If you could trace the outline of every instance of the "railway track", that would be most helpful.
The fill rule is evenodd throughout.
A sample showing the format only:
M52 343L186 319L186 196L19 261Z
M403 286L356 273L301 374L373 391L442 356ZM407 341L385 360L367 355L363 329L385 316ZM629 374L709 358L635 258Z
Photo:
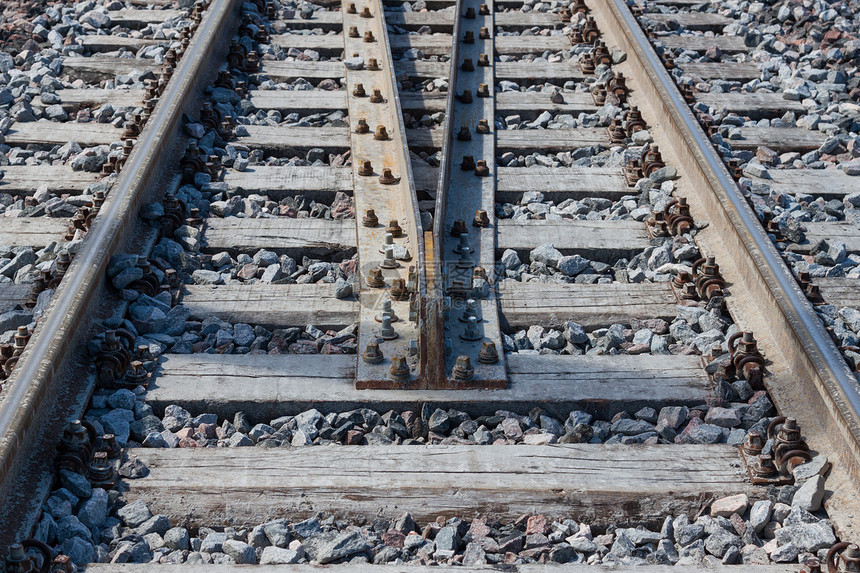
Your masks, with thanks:
M696 12L682 0L655 3L659 14L614 1L536 7L535 3L458 1L287 4L214 0L181 13L158 4L94 14L61 62L71 81L39 99L52 108L50 122L29 122L20 101L4 136L11 162L0 185L12 185L0 243L10 242L11 281L0 284L4 318L28 322L5 349L0 414L4 522L0 537L14 560L25 562L21 540L36 562L103 572L175 567L226 570L251 562L298 572L313 564L350 563L343 568L506 565L525 571L587 563L649 571L736 565L750 571L845 571L855 557L858 451L856 352L849 332L854 276L828 285L851 252L851 204L812 227L760 180L767 176L787 196L796 173L776 168L774 155L828 146L823 162L840 163L857 140L765 123L789 98L734 89L759 74L746 61L714 62L712 46L743 61L749 47L736 36L702 36L732 23L722 14ZM815 171L828 181L825 200L848 195L850 168ZM80 209L62 243L68 220L38 216L59 203ZM79 108L108 121L81 126L61 116ZM838 211L834 205L794 195L804 210ZM68 170L75 160L105 171L101 177ZM846 237L841 260L829 266L820 253L838 258L833 237ZM676 57L661 61L644 30Z

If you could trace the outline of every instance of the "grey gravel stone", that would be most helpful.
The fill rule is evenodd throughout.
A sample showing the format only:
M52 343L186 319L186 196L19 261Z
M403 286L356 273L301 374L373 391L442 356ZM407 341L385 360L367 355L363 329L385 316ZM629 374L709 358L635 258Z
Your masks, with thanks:
M796 492L792 501L792 505L811 512L817 511L821 505L824 493L825 478L820 475L816 475L805 482Z
M325 564L348 556L367 551L370 547L358 531L343 533L332 531L321 533L305 540L304 549L312 560L321 564Z
M141 500L137 500L128 504L116 511L117 515L127 527L135 528L151 518L152 515L145 503Z
M802 550L813 552L831 546L836 542L836 538L830 525L826 523L819 522L815 523L806 523L786 526L776 531L775 538L779 546L789 543L793 543Z
M256 554L253 547L246 543L241 541L228 539L223 544L223 552L233 558L237 564L257 564Z
M263 565L268 564L291 564L298 563L302 556L296 551L274 546L269 546L264 548L263 548L259 563Z

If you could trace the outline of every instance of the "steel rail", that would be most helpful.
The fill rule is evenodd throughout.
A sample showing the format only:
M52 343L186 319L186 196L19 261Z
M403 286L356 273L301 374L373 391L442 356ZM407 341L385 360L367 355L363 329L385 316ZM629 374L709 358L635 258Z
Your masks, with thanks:
M211 64L228 27L225 22L236 13L241 3L237 0L213 0L158 102L153 114L145 127L84 241L83 245L51 300L46 316L36 329L6 386L8 391L0 404L0 488L5 489L7 479L13 474L17 456L22 453L39 428L31 427L40 409L45 406L58 381L60 369L75 346L72 339L88 322L89 313L102 284L109 259L135 221L144 190L160 176L160 163L179 129L182 115L189 102L193 100L201 75L213 74Z
M463 0L456 0L454 6L454 24L452 32L452 42L445 110L445 124L440 157L439 179L437 185L434 211L432 261L432 285L428 285L427 323L431 333L427 338L428 345L432 344L436 348L426 350L433 359L435 370L432 374L435 387L441 388L447 385L447 377L445 364L443 315L444 311L444 254L446 219L452 162L451 151L453 147L454 128L452 121L456 100L456 88L458 84L460 54L461 50L459 39L462 33L462 8Z
M408 207L416 227L417 246L416 281L418 309L418 344L419 352L418 377L423 383L432 382L432 373L434 361L430 360L432 353L427 351L429 345L423 339L434 331L427 332L427 324L430 319L428 314L432 308L429 304L427 289L427 242L418 203L412 167L411 156L406 135L406 129L402 111L401 99L394 67L394 62L385 14L384 2L379 1L379 17L381 18L383 34L379 41L384 42L384 50L387 54L387 61L392 64L387 71L387 80L391 83L395 106L399 133L404 134L400 141L400 153L402 154L405 172L402 176L407 178L410 201Z
M799 377L807 373L816 384L819 393L830 411L840 418L839 428L849 436L848 450L852 452L855 478L860 456L860 385L792 275L725 166L624 0L588 0L592 9L601 13L620 30L614 39L642 64L666 112L670 125L682 136L680 141L672 141L673 145L683 145L687 154L692 157L731 223L746 257L752 262L759 279L776 302L782 325L788 327L790 340L803 351L803 357L792 357L800 371L793 374ZM805 365L812 367L801 369Z

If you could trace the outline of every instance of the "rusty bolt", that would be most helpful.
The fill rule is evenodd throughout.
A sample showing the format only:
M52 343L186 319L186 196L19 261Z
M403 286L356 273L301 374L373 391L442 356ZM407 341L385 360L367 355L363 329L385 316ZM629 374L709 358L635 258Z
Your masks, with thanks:
M478 160L475 169L475 175L481 177L489 175L489 169L486 160Z
M475 165L474 156L463 156L461 163L461 170L466 171L471 171L475 169Z
M351 38L356 38L360 37L360 35L356 26L350 26L348 32L348 36Z
M98 487L109 488L113 486L115 482L115 474L114 469L109 460L107 452L100 451L94 453L92 462L90 463L87 476L93 485Z
M371 30L367 30L364 34L363 41L366 43L372 43L376 41L372 31Z
M470 8L467 8L463 16L464 18L469 19L475 19L476 15L475 9L472 7L468 7Z
M490 14L489 8L487 4L480 4L479 9L479 14L483 16L486 16Z
M4 570L9 571L13 571L28 572L35 571L30 557L20 543L12 543L9 547L9 553L5 560L5 565Z
M490 223L487 211L482 209L477 209L476 213L472 223L474 227L484 228L489 227Z
M460 102L466 104L472 103L473 99L471 90L464 89L461 95L456 96Z
M483 67L487 67L491 64L489 64L489 60L487 54L483 53L480 53L478 59L478 66Z
M466 44L473 44L475 41L474 35L473 31L467 31L464 33L463 42Z
M385 286L385 282L381 270L378 266L370 269L366 278L366 283L369 287L374 288L381 288Z
M751 456L755 456L760 454L764 445L764 441L760 432L756 430L753 430L749 432L743 445L744 453Z
M395 354L392 358L392 363L389 369L389 375L392 380L399 381L407 381L410 376L410 371L405 358L402 354Z
M389 293L392 299L400 301L401 300L405 300L410 295L406 287L406 283L404 279L399 277L392 279L391 286Z
M364 134L369 133L370 129L369 126L364 118L359 118L358 122L356 126L355 132L359 134Z
M362 83L357 83L352 93L354 97L366 97L366 92Z
M767 454L763 454L758 457L753 468L755 476L761 478L771 478L779 474L775 466L771 455Z
M467 126L463 125L460 129L457 135L457 139L460 141L471 141L471 134Z
M102 446L109 459L116 459L120 457L122 450L115 438L115 435L111 433L107 433L102 436Z
M367 344L365 351L362 354L362 360L369 364L378 364L383 362L384 357L379 347L379 344L375 339Z
M387 168L383 168L382 173L378 179L380 183L385 185L389 185L397 183L398 179L394 177L391 169L386 167Z
M389 135L385 126L383 125L378 125L376 131L374 135L374 139L377 140L384 141L389 139Z
M372 94L369 99L371 103L379 103L383 102L384 99L381 93L381 90L377 88L374 88Z
M489 124L487 119L479 119L476 128L476 132L480 134L489 134L490 132Z
M499 357L496 345L493 341L487 340L482 342L482 346L478 356L478 362L485 364L494 364L499 361Z
M483 40L485 40L490 39L490 35L489 31L487 27L481 27L479 33L479 38Z
M398 238L403 235L403 230L396 219L391 219L386 229L386 233L390 233L393 237Z
M362 219L362 223L364 227L376 227L379 221L373 209L368 209L365 214L365 215Z
M372 18L373 16L370 10L369 6L364 6L360 15L360 17L365 18Z
M358 11L357 10L355 3L349 3L348 7L347 8L347 13L350 14L354 14Z
M490 97L488 86L488 85L484 83L480 83L478 87L477 94L477 96L482 98L486 98Z
M468 232L466 228L465 221L461 220L455 220L452 226L450 235L454 237L459 237L463 234Z
M464 58L460 69L463 71L469 72L474 71L475 67L473 62L471 58Z
M378 62L376 58L369 58L368 62L366 66L367 70L374 71L378 71L380 68Z
M456 363L452 370L453 377L455 380L466 381L471 380L474 376L474 369L471 364L470 357L466 355L462 355L457 357Z
M358 172L362 176L369 176L373 175L373 168L372 164L370 160L364 160L361 165Z

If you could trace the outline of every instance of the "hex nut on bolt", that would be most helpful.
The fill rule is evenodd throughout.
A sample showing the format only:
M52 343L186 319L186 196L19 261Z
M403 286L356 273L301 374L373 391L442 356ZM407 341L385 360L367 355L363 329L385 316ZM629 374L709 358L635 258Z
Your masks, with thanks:
M363 226L368 227L374 227L378 225L379 221L373 209L368 209L365 214L365 215L362 219Z
M499 357L496 345L493 341L487 340L483 341L481 349L478 356L478 362L485 364L494 364L499 361Z
M410 376L410 371L405 358L402 354L395 354L392 358L392 363L389 369L389 375L392 380L399 381L407 381Z
M387 298L383 300L381 312L377 313L374 319L378 322L382 322L384 317L387 316L390 318L391 322L398 322L400 319L394 312L391 300Z
M395 178L390 168L383 168L382 173L379 178L379 183L386 185L391 185L397 183L399 179Z
M484 338L478 326L478 321L476 316L470 316L462 334L460 336L461 339L468 341L476 341Z
M457 358L456 363L452 370L453 379L461 381L467 381L473 379L474 375L474 369L471 364L470 358L466 355L462 355Z
M358 172L362 176L373 176L373 168L372 164L370 160L364 160L361 165Z
M367 344L365 351L362 354L362 360L369 364L378 364L384 362L384 357L380 349L377 341L373 340Z
M377 125L376 131L374 135L374 139L377 140L384 141L390 139L386 127L383 125Z
M392 323L391 316L387 314L383 314L381 323L381 327L379 330L379 336L385 340L391 340L395 339L399 336L397 332L393 329Z
M385 282L382 273L382 269L375 267L370 269L366 278L366 283L369 287L374 288L381 288L385 286Z
M351 38L356 38L360 37L360 35L356 26L350 26L348 32L348 36Z
M490 223L487 211L482 209L478 209L472 223L474 227L484 228L489 227Z
M405 279L398 277L393 279L392 278L391 287L389 293L392 299L400 301L408 298L409 294L406 286Z
M380 103L384 101L384 99L381 93L381 90L377 88L374 88L372 94L369 99L371 103Z
M392 234L396 238L400 238L403 234L403 230L396 219L392 219L386 228L386 232Z
M385 256L383 261L380 265L381 268L388 269L394 269L400 266L394 257L394 249L393 245L388 245L385 250Z
M356 126L355 132L359 134L367 134L370 130L369 126L364 118L360 118Z
M378 62L376 58L370 58L367 64L366 69L370 71L378 71L380 68Z
M357 83L354 88L353 92L353 96L356 97L366 97L366 92L362 83Z

